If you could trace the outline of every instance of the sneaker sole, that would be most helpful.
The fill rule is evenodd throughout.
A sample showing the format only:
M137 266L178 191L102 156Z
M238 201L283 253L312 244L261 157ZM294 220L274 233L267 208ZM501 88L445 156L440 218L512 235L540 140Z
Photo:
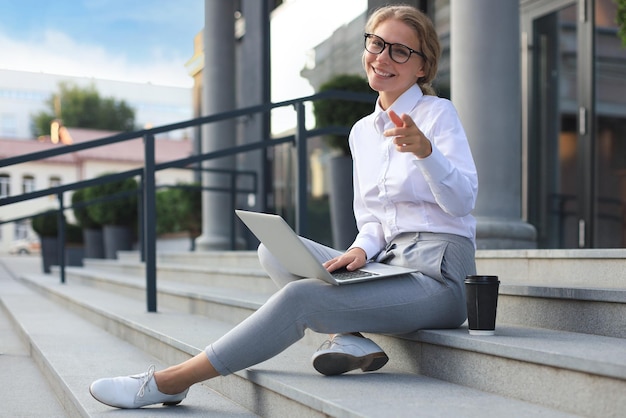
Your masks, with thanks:
M315 358L313 362L314 368L320 373L327 376L339 375L353 370L360 369L364 372L374 371L383 367L389 360L388 356L383 352L379 352L360 357L353 356L342 353L331 353L323 354Z
M89 391L92 397L99 402L105 405L116 408L123 409L138 409L144 406L155 405L159 404L161 402L156 402L156 403L139 406L127 407L111 404L103 401L96 397L92 391L90 386ZM184 399L180 399L182 400L167 402L163 402L162 405L167 406L175 406L181 403Z

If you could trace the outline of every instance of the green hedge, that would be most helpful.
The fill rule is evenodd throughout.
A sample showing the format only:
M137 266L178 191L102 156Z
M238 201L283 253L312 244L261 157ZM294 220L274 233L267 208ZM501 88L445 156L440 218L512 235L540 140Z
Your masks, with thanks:
M157 234L161 234L183 232L188 232L192 238L200 235L202 226L201 191L199 188L195 189L192 187L199 187L199 184L178 184L182 187L174 187L158 191L156 195L157 221Z
M86 206L82 206L84 207L73 208L74 216L79 226L83 228L95 229L99 229L102 225L95 221L89 214L89 212ZM72 195L72 204L73 206L88 200L86 197L88 190L86 189L76 189Z
M138 200L137 193L132 193L127 196L93 204L87 207L88 216L95 222L101 225L107 225L130 226L136 225L138 216ZM120 192L137 192L138 188L137 182L133 177L121 180L115 181L99 185L92 186L86 189L85 194L85 199L90 200L107 197Z
M373 103L363 102L358 102L335 99L316 100L313 105L313 110L316 121L317 128L322 128L332 126L345 126L350 127L361 118L373 112L374 108ZM373 91L369 86L366 78L357 75L343 74L332 78L320 87L319 92L334 90L346 91L364 93L373 93ZM349 146L347 136L341 135L327 135L324 139L331 148L339 150L345 155L350 155Z
M50 210L43 213L32 218L31 225L34 231L41 237L56 237L58 234L58 225L57 210Z

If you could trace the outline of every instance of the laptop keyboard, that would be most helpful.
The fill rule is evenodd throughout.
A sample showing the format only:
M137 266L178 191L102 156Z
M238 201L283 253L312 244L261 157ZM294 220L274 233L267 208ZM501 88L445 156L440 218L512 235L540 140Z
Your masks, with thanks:
M340 281L342 280L346 280L371 276L375 276L376 274L360 270L350 271L346 269L339 269L330 273L335 279Z

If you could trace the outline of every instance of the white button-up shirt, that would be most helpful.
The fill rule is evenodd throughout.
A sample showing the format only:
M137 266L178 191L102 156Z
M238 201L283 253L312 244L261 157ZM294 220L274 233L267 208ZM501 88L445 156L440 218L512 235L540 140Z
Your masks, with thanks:
M377 103L374 113L363 118L354 125L349 136L349 143L353 158L354 192L354 212L359 232L351 247L359 247L366 251L368 258L373 256L395 237L403 232L429 232L454 234L466 237L475 242L475 232L476 222L471 213L475 205L478 187L476 168L466 136L455 108L449 100L424 94L416 84L400 96L390 107L399 115L407 113L432 144L432 154L422 160L410 152L402 153L397 151L391 137L382 136L385 130L395 127L388 115Z

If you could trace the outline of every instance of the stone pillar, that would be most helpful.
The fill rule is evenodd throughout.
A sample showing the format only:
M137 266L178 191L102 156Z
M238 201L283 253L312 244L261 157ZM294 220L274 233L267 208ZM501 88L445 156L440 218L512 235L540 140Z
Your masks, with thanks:
M474 213L477 219L477 247L481 249L536 248L536 232L534 227L521 219L522 198L521 109L520 26L519 0L451 0L451 95L466 131L477 167L479 178L479 191L477 204Z
M203 116L235 109L235 31L234 26L235 12L234 3L230 0L205 0L204 52L202 107ZM202 200L203 220L202 235L196 239L197 250L219 250L228 249L230 245L231 217L232 211L229 194L222 192L204 191ZM233 120L207 124L202 126L202 152L206 153L236 145L235 124ZM231 179L226 175L207 172L202 174L202 184L206 187L227 187ZM217 169L235 169L234 157L228 157L205 162L202 167Z

